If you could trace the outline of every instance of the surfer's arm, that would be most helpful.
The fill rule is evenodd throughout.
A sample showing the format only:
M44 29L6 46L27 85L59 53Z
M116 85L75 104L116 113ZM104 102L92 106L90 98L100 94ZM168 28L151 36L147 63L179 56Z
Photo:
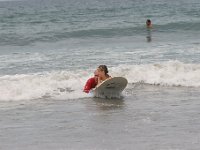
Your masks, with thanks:
M97 86L99 86L102 82L102 81L99 76L98 79Z
M98 82L96 87L99 87L103 82L108 80L112 78L112 77L108 75L107 79L103 80L102 81L99 77L98 80Z
M105 80L102 80L99 76L98 79L97 86L95 87L99 87L104 81Z
M82 90L86 93L90 93L89 92L92 88L92 84L90 78L86 83L84 87L84 90Z

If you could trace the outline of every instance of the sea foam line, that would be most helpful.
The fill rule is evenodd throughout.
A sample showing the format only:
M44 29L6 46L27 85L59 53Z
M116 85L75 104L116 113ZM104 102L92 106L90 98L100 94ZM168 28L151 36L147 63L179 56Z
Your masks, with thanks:
M88 95L82 92L84 85L88 78L93 77L93 72L85 70L75 71L77 72L63 71L55 71L43 73L28 74L12 75L5 75L0 77L0 101L25 100L38 99L42 98L65 99L74 99L88 97ZM169 61L167 62L157 63L151 64L129 65L121 65L109 68L109 74L114 77L115 76L121 76L127 78L129 84L140 83L144 83L154 85L175 86L196 87L200 87L200 64L187 64L177 61Z
M141 83L139 82L156 85L177 86L195 87L199 87L200 85L200 75L199 77L200 71L200 64L186 64L179 61L169 61L167 62L158 63L152 64L132 65L125 65L117 67L113 67L112 69L112 73L117 75L126 77L128 79L129 83Z

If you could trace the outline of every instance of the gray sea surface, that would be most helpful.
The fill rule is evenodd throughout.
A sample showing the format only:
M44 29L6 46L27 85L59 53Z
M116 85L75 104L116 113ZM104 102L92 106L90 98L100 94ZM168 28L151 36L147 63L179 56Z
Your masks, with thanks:
M0 0L0 149L5 150L57 150L68 149L77 150L81 149L86 150L125 150L129 149L140 150L199 150L200 146L200 114L199 102L200 93L200 0L194 0L122 0L19 0ZM128 86L123 92L123 98L110 100L94 98L90 95L82 92L84 86L88 78L92 77L95 69L102 64L108 65L109 75L123 77L128 80ZM145 25L146 19L152 19L153 28L147 29Z
M199 118L200 111L199 90L192 88L166 87L143 85L135 85L134 91L126 91L126 96L122 99L113 99L109 100L94 98L88 98L68 100L39 100L27 102L27 101L5 103L1 102L1 107L0 112L1 116L0 123L0 148L6 150L38 150L69 149L76 150L81 149L111 150L119 149L162 150L198 150L200 146L200 116Z

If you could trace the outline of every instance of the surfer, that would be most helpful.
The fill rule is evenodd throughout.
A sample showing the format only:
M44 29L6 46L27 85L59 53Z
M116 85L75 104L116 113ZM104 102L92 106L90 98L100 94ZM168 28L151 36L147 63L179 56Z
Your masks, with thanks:
M108 74L108 70L106 65L101 65L97 68L98 74L98 81L97 85L99 85L104 81L111 78L112 77Z
M147 19L146 22L147 34L146 39L147 37L147 42L151 42L152 40L151 31L152 27L152 23L150 19Z
M94 75L95 76L87 80L86 85L85 83L84 90L82 90L86 93L89 93L90 90L94 88L95 88L98 83L98 72L99 71L95 70Z
M150 19L147 19L146 22L146 27L148 28L152 28L152 24Z

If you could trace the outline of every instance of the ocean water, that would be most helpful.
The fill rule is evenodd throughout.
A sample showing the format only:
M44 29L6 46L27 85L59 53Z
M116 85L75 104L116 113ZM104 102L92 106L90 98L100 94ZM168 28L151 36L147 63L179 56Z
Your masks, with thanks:
M135 149L184 150L199 149L200 145L199 121L200 105L200 27L200 2L196 0L167 0L123 0L27 0L23 1L13 0L0 0L0 125L0 149L44 149ZM129 84L123 93L123 98L110 100L96 99L82 92L85 83L89 77L93 76L93 71L101 64L107 65L111 76L121 76L127 78ZM153 29L146 29L145 25L146 19L152 19Z

